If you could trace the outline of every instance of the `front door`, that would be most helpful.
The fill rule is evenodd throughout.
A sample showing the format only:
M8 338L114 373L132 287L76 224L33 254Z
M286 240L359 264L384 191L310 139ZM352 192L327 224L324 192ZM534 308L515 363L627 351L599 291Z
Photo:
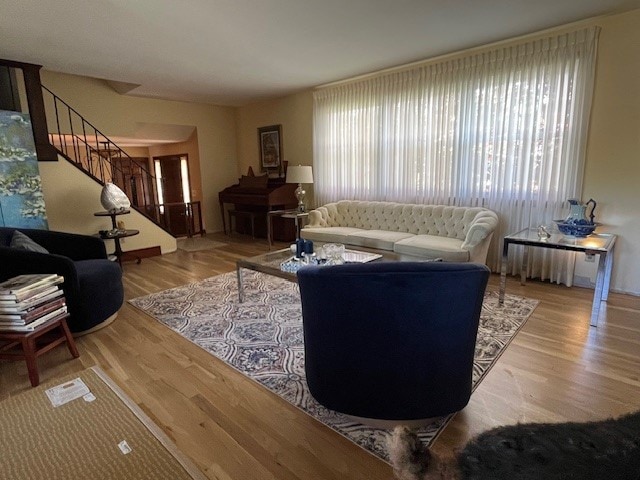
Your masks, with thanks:
M188 175L188 158L186 154L154 157L154 163L156 171L156 177L160 179L159 186L159 198L161 205L161 216L165 227L175 236L186 236L189 232L188 223L190 219L187 214L187 207L186 203L190 202L190 186Z

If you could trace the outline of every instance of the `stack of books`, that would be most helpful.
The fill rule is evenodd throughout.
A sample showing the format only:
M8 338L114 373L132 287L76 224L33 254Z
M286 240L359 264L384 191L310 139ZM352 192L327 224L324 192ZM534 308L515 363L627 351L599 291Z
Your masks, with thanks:
M15 277L0 283L0 332L29 332L34 330L39 326L52 320L67 316L67 308L63 291L59 285L65 280L62 276L55 274L27 274Z

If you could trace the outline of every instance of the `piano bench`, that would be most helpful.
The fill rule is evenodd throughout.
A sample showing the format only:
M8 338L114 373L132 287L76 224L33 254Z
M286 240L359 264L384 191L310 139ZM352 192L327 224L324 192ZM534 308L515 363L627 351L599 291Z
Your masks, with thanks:
M232 218L236 218L236 228L237 226L237 217L246 218L250 218L251 224L251 232L252 238L255 238L255 221L256 217L260 212L243 211L235 210L228 210L229 222L229 229L231 234L233 231L233 227Z

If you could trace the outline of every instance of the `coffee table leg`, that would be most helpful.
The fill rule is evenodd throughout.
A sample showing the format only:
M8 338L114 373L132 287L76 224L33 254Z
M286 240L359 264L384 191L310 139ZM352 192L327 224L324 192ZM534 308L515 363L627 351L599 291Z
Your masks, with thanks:
M521 269L520 274L521 279L520 281L521 285L525 285L526 283L526 277L528 266L528 262L529 246L525 245L523 247L523 253Z
M504 302L504 300L506 285L506 273L507 267L508 251L509 243L505 241L503 247L503 251L501 263L500 288L499 286L499 303L501 306Z
M244 299L243 280L242 276L241 267L237 266L237 277L238 295L239 303L243 303Z

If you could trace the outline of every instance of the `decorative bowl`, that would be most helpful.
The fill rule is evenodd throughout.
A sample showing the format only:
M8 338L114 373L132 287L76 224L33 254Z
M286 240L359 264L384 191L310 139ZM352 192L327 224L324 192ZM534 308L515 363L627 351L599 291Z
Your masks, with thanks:
M554 220L559 230L562 234L571 236L580 237L585 237L593 233L595 229L599 224L597 222L593 223L578 224L572 223L568 223L564 220Z

